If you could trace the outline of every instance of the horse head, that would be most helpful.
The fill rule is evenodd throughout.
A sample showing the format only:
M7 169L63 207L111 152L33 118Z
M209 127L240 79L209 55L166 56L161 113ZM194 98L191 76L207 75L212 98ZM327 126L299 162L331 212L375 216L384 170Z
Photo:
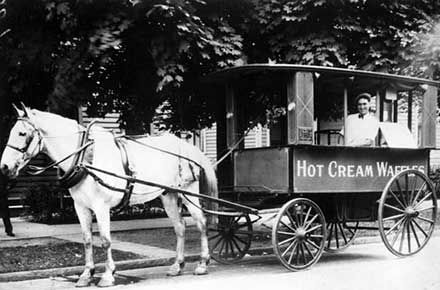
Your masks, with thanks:
M34 116L33 112L22 103L21 104L21 110L14 105L13 106L17 116L17 120L10 132L8 142L1 157L0 170L7 176L11 178L16 178L22 168L26 166L28 162L42 150L42 137L40 132L33 120Z

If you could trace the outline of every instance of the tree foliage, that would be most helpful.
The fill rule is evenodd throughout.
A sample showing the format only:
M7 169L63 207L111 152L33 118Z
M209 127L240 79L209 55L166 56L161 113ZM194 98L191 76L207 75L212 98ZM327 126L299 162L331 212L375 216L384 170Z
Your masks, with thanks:
M199 107L202 112L204 104L198 95L196 83L201 76L214 70L232 65L241 55L242 39L222 16L222 10L215 9L222 2L207 4L201 1L172 0L142 1L99 0L93 1L54 0L23 1L7 1L7 15L0 28L11 28L11 32L0 41L1 59L5 61L0 77L2 92L10 101L23 100L36 107L48 106L55 111L66 111L73 105L80 103L86 104L92 116L115 110L122 113L122 123L126 126L146 129L157 106L167 99L176 113L183 111L181 107ZM183 115L172 120L177 127L188 126L197 127L197 122L183 124Z
M10 116L10 102L24 101L35 107L68 114L78 104L86 104L90 115L101 115L110 111L121 112L121 124L136 131L147 131L158 106L163 109L158 119L174 129L202 127L213 123L213 113L216 107L214 98L206 97L200 86L200 78L210 72L245 62L253 63L270 61L343 67L392 72L402 70L417 75L438 70L439 58L438 39L432 40L438 12L435 1L315 0L242 0L238 1L218 0L32 0L6 0L0 10L5 6L6 16L0 20L0 35L7 31L0 39L0 95L2 116ZM264 106L269 107L273 105L263 100Z
M420 1L388 1L356 0L346 1L324 0L315 1L311 0L282 1L262 0L257 4L258 18L264 34L270 45L270 58L279 62L297 63L385 71L394 72L414 56L408 53L418 40L416 36L420 31L425 32L431 29L434 17L439 11L435 1L424 0Z

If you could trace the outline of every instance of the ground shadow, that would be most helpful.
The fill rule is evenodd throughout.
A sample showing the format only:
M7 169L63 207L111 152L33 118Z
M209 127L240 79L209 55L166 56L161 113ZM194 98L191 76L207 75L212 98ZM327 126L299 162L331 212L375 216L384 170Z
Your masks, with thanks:
M383 255L368 254L362 253L346 253L342 252L340 253L336 253L332 254L328 253L324 253L322 257L320 259L318 263L321 262L329 262L327 263L343 261L362 260L380 260L385 259Z

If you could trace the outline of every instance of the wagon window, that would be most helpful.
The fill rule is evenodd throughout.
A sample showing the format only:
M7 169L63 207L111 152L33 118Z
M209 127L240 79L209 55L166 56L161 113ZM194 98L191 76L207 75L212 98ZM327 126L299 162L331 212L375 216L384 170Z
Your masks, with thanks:
M344 140L341 131L344 125L344 78L330 78L324 75L315 74L314 83L314 112L315 126L314 141L315 145L321 145L340 146L344 144Z
M244 135L244 140L240 148L254 148L283 145L286 145L286 132L287 122L286 117L285 90L283 78L280 76L267 75L263 73L249 76L244 80L235 84L236 94L239 116L238 120L240 133Z
M345 146L344 137L340 134L345 122L346 117L357 112L355 101L357 95L364 92L369 93L372 97L370 103L370 114L374 116L382 123L397 123L389 126L385 124L376 137L375 146L416 148L421 146L421 130L422 108L424 92L417 84L405 84L391 81L387 82L378 78L364 78L358 77L322 75L314 78L315 108L315 124L316 128L314 141L315 145ZM403 136L404 140L394 140L398 134L392 133L391 126ZM387 142L385 138L392 139Z

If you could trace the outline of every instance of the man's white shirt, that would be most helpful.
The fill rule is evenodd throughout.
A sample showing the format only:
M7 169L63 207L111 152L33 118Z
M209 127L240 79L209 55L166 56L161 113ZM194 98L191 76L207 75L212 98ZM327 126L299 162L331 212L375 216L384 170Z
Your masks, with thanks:
M347 116L346 124L346 128L344 128L344 137L346 141L345 144L348 146L354 146L361 145L367 139L374 140L378 132L379 127L379 123L377 119L373 115L369 114L362 116L359 114L352 114Z

